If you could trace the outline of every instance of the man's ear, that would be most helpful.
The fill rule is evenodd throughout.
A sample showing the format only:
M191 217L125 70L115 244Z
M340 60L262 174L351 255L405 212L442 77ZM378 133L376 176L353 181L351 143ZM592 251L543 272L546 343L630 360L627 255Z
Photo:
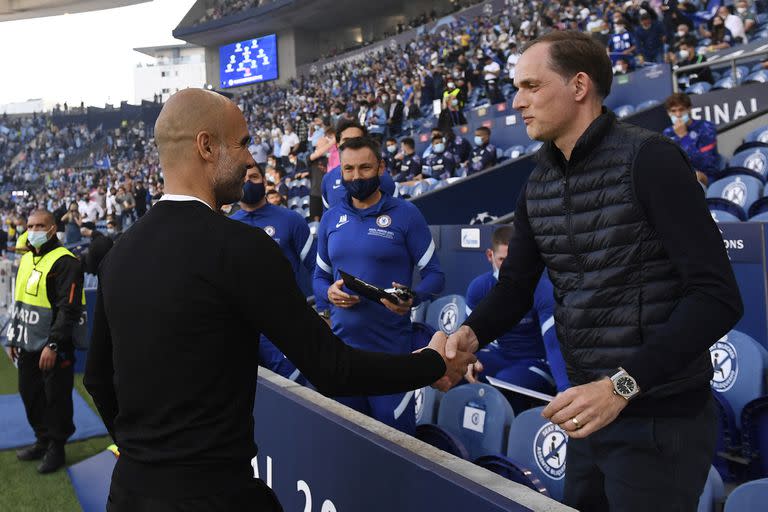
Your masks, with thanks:
M575 75L573 80L574 90L574 97L575 101L579 102L584 100L592 89L593 85L591 80L587 74L583 72L580 72Z
M485 254L489 262L489 263L493 264L493 250L489 248L487 250L486 248Z
M201 131L196 135L196 145L198 152L203 160L214 164L217 160L217 154L218 148L215 147L213 136L209 132Z

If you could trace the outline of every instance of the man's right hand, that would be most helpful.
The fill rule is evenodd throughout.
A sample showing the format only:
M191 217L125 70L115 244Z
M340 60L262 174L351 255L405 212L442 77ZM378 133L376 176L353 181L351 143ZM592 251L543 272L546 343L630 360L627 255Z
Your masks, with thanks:
M483 372L484 368L481 362L479 360L472 364L468 365L466 374L465 375L465 379L470 383L477 383L479 374Z
M350 295L342 291L341 288L343 284L343 280L339 280L329 286L327 294L329 301L335 306L342 308L351 308L361 301L359 297Z
M445 354L447 359L451 360L455 358L459 352L468 352L474 354L479 348L479 342L474 332L470 327L463 325L454 333L449 336L445 348Z
M18 348L14 346L10 346L10 355L13 362L17 362L19 355L19 350Z
M441 391L446 392L455 385L463 378L468 366L476 362L477 360L473 353L460 350L457 351L452 359L447 359L445 351L448 339L446 334L439 330L433 337L430 343L427 347L436 351L443 357L446 367L446 374L432 385Z

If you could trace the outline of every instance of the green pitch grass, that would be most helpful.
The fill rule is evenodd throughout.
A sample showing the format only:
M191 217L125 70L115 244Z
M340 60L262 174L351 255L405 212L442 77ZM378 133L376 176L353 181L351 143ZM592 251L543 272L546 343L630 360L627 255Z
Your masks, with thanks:
M17 512L76 512L81 510L65 468L53 474L39 475L35 469L39 462L18 462L15 456L15 450L0 451L0 511ZM66 449L67 465L75 464L104 450L113 442L106 436L67 444ZM18 393L16 370L4 350L0 350L0 394ZM82 375L75 375L75 387L80 394L95 411L91 398L82 385Z

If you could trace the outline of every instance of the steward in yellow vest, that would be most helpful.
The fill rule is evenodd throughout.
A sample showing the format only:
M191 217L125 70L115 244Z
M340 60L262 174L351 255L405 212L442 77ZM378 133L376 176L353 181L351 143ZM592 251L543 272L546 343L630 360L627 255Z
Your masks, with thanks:
M41 473L51 473L65 464L64 444L74 432L72 394L74 370L74 347L83 345L86 329L84 312L83 275L80 261L69 251L62 247L56 236L56 225L53 215L46 210L36 210L30 214L28 221L27 253L22 257L17 275L12 316L7 335L12 357L18 361L19 391L25 407L28 420L37 438L36 444L16 452L19 460L43 460L36 470Z

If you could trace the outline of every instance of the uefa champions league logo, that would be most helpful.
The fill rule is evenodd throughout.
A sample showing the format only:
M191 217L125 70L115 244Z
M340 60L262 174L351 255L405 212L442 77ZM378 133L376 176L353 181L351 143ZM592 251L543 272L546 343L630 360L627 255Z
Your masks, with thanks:
M564 431L557 425L551 423L547 423L540 428L535 437L533 447L535 459L540 470L551 479L558 480L563 478L565 474L565 469L567 442L568 438Z
M457 305L454 303L449 303L444 306L440 312L439 317L439 323L441 330L448 334L452 334L458 327L458 322L459 314Z
M710 352L713 369L713 377L711 383L712 388L716 391L722 393L727 391L732 388L738 375L738 364L737 353L734 346L727 340L727 335L710 347Z

